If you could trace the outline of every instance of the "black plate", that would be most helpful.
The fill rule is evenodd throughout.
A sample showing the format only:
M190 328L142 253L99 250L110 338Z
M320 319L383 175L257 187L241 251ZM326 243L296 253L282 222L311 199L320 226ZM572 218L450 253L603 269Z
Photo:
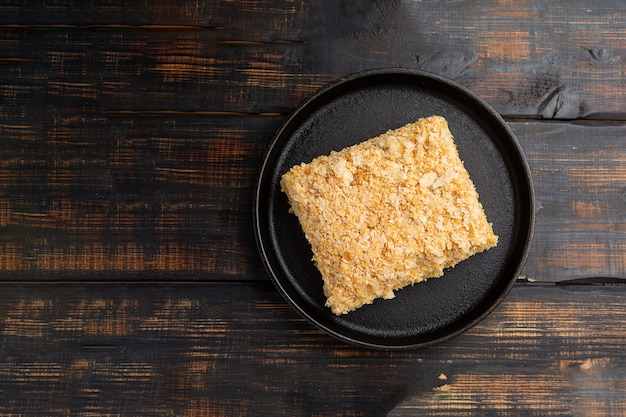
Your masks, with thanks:
M385 349L401 349L421 347L445 340L466 330L484 318L508 293L520 272L531 241L533 226L533 190L528 166L516 139L504 121L489 105L472 92L456 83L436 75L411 70L393 69L368 71L343 78L319 91L297 108L276 133L262 164L254 201L256 239L265 265L277 289L296 310L317 327L344 341L367 347ZM311 161L314 157L355 144L423 117L438 115L446 118L462 159L478 191L487 216L499 238L498 246L475 256L446 271L443 277L401 289L392 300L378 300L346 315L336 316L325 306L321 276L311 260L312 252L279 184L281 176L295 164Z

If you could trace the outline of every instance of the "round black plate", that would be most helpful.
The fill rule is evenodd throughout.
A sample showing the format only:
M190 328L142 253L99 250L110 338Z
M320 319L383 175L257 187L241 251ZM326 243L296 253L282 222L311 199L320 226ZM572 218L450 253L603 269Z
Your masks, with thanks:
M322 89L299 106L278 130L263 161L254 199L255 232L261 256L277 289L296 310L317 327L344 341L367 347L383 349L401 349L421 347L445 340L466 330L485 317L507 294L517 278L527 254L533 231L533 191L528 165L514 136L506 124L494 110L474 93L454 82L433 74L403 69L370 70L349 76ZM446 271L443 277L398 290L393 300L378 300L345 315L335 317L325 305L321 276L311 260L312 253L295 215L289 212L289 202L279 186L280 177L295 164L311 161L314 157L358 143L389 130L431 115L439 115L446 118L462 159L476 187L487 216L499 238L497 247L476 255Z

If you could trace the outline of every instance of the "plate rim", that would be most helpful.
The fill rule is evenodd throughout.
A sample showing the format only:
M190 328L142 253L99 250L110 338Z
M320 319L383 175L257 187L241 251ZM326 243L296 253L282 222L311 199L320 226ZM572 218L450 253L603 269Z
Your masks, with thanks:
M511 291L521 272L527 259L533 239L535 226L535 192L529 164L516 136L501 115L481 97L470 89L453 80L437 74L418 69L385 67L354 72L340 77L322 86L295 106L276 130L263 154L254 190L253 201L253 222L255 241L264 266L274 286L286 302L313 326L335 338L353 346L378 350L412 350L438 344L464 333L489 316ZM357 340L328 327L313 317L294 300L275 271L277 265L273 265L269 260L271 242L264 242L263 227L260 219L262 195L268 168L273 169L270 165L270 160L285 131L312 103L338 88L351 82L369 77L399 75L414 77L443 84L477 103L483 111L487 112L507 134L506 142L515 150L515 162L523 169L522 176L525 182L525 190L528 195L527 209L528 213L528 222L525 235L517 239L522 242L523 247L514 269L506 285L493 301L470 320L458 329L436 338L417 343L397 344L389 344L369 342L361 339Z

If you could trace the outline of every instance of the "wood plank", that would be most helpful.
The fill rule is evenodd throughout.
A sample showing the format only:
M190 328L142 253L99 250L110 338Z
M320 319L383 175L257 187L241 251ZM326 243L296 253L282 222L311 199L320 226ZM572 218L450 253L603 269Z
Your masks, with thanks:
M64 1L49 3L18 1L3 5L0 22L0 63L3 67L0 94L18 114L32 110L32 104L53 98L56 106L82 105L84 98L108 110L131 111L160 110L199 111L287 112L315 89L347 73L378 67L402 67L423 69L453 78L477 92L500 112L510 117L577 118L624 118L625 65L623 39L626 32L626 12L618 0L597 3L591 8L582 0L569 2L567 6L531 1L520 3L484 0L463 4L451 0L434 2L357 2L348 6L327 2L317 6L303 2L185 2L178 8L161 1L150 7L106 1L85 3L81 8Z
M383 352L358 349L334 340L309 325L288 307L269 283L174 286L162 285L4 285L0 298L0 414L67 414L184 415L346 415L355 416L454 415L515 416L536 413L550 417L583 413L590 416L618 415L624 407L626 381L625 288L617 287L597 289L519 284L490 317L463 335L442 344L414 352Z
M77 116L71 119L55 118L45 126L1 126L0 161L0 280L43 280L54 279L127 279L138 280L160 278L186 280L267 279L259 260L252 231L252 195L257 172L265 147L283 118L275 116L209 115L121 115L98 118ZM552 282L594 276L626 277L625 157L626 124L511 122L511 126L528 158L534 181L537 203L536 233L523 275L535 280Z
M4 28L0 27L0 100L6 103L0 116L39 121L42 111L68 117L77 113L88 113L102 115L131 112L268 113L289 113L294 106L334 77L306 69L308 46L295 42L232 42L220 39L217 30L191 30L183 28L142 30L112 27L95 30L81 30L77 28Z
M536 227L530 255L523 273L532 279L554 282L589 277L615 277L626 278L626 126L620 123L510 123L521 144L530 165L536 194Z
M252 190L266 144L281 120L275 117L215 116L174 116L168 117L113 117L97 119L78 117L53 121L51 130L41 137L24 134L22 129L7 127L1 144L0 179L1 187L0 234L0 268L4 279L50 279L59 273L66 278L73 273L77 279L93 278L105 272L101 279L116 279L120 274L125 280L132 274L138 279L154 279L158 272L180 274L178 279L233 279L249 276L256 279L261 270L252 233ZM146 278L140 275L145 271L152 271Z
M149 4L138 2L122 2L115 0L95 0L87 3L64 0L51 1L31 0L10 0L0 5L0 26L20 28L67 28L88 29L129 28L141 30L170 30L174 29L226 31L229 35L243 40L255 38L260 42L262 37L268 41L287 41L297 36L310 7L307 2L297 1L282 2L269 0L254 2L243 0L231 0L227 1L211 0L200 2L192 0L182 0L175 3L165 0L153 0ZM251 20L262 24L250 25Z

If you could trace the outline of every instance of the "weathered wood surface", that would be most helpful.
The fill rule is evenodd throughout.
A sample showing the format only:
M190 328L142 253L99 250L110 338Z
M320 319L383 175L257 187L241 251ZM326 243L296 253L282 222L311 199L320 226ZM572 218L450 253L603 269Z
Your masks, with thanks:
M453 78L476 91L505 115L556 118L603 117L624 118L623 75L626 64L622 39L626 34L626 17L620 0L590 3L580 0L550 6L536 1L404 1L384 2L276 1L278 2L210 1L205 3L160 1L150 4L101 1L85 3L24 1L2 6L0 16L3 75L19 86L6 92L14 94L13 110L41 110L30 106L33 99L70 107L70 115L89 108L88 103L113 111L188 111L285 112L321 85L347 73L375 67L397 66L424 69Z
M97 279L153 280L158 279L204 280L219 279L265 279L252 234L252 194L259 163L269 139L282 118L257 116L202 117L180 115L172 116L117 116L104 126L84 126L82 121L65 120L61 138L23 137L14 132L3 137L0 147L4 159L0 162L2 189L0 220L0 267L2 280ZM534 181L537 203L536 234L524 274L540 281L555 281L592 276L626 277L626 125L619 123L530 122L510 122L528 159Z
M0 415L172 415L205 416L250 415L370 416L447 415L524 416L617 416L626 413L626 337L625 328L626 228L626 11L621 0L553 2L484 0L470 1L191 1L126 2L103 0L86 2L9 0L0 4ZM275 130L300 101L323 85L351 72L388 66L422 69L450 77L477 92L508 120L529 161L537 199L535 236L522 279L495 313L466 334L438 346L414 352L371 352L340 344L299 318L271 286L257 253L252 232L252 192L260 160Z
M523 273L537 281L559 281L589 277L617 277L626 278L626 128L623 124L593 123L567 123L543 122L539 123L511 123L512 127L518 138L527 157L533 178L536 198L536 226L530 255Z
M126 286L4 285L0 306L0 336L4 346L0 368L0 415L69 415L224 416L228 415L379 416L504 415L508 416L621 415L626 405L626 332L626 294L623 287L588 290L518 285L490 317L463 335L444 344L414 352L382 352L352 348L309 326L284 302L269 283L188 285L153 285Z
M92 2L81 7L34 2L4 5L0 14L0 142L1 208L0 264L2 280L97 279L259 279L263 276L251 235L249 206L258 163L275 129L293 107L320 86L348 72L389 65L424 69L449 76L475 90L504 114L513 117L609 117L622 120L625 64L621 57L620 33L626 30L626 12L610 1L587 10L583 1L563 8L484 1L377 4L366 2L349 5L286 3L272 11L266 4L223 2L175 6L163 1L151 7ZM625 276L624 251L624 128L619 124L601 128L602 137L588 142L589 126L511 122L532 164L540 206L538 234L526 274L540 280L569 279L571 274Z

